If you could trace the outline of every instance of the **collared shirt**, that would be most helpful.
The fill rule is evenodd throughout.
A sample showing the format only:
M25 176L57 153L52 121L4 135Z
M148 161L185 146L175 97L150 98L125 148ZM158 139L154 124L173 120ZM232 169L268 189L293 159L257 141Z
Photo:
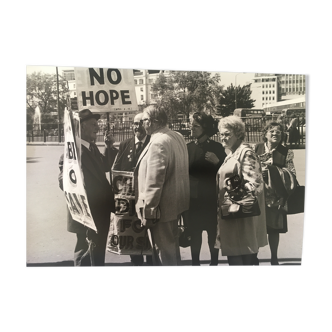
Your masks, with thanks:
M90 143L86 141L81 138L80 141L81 139L81 145L83 145L88 149L90 150Z
M147 136L147 135L141 140L139 140L135 135L135 145L137 145L137 143L142 142L142 144L143 146L146 140Z

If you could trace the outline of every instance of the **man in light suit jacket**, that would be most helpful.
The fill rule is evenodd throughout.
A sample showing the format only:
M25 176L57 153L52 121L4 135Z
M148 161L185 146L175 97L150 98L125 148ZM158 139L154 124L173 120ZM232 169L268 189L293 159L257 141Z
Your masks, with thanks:
M141 122L143 113L139 113L134 117L133 128L134 136L120 143L119 150L117 157L114 163L113 169L119 171L133 171L136 165L138 159L141 153L150 141L150 135L147 135L145 130ZM142 255L130 255L132 264L136 266L140 266L143 265L144 259ZM146 255L146 261L148 265L152 265L152 258L150 255Z
M181 261L178 239L178 226L177 221L180 214L189 209L189 176L188 155L186 143L182 135L167 128L167 116L164 111L152 105L144 109L142 121L147 134L151 134L151 139L138 160L135 171L136 211L143 225L149 228L153 249L153 257L154 261L162 265L180 265Z

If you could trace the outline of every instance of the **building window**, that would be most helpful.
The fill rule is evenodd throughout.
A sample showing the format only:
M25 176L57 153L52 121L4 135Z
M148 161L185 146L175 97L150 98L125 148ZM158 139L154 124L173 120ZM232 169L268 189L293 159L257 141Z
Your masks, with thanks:
M274 94L275 92L273 89L272 93Z
M264 97L262 97L262 100L264 100Z
M74 92L74 96L76 96L76 92Z
M272 87L274 88L275 86L273 83Z
M269 97L269 100L271 100L271 97Z
M262 91L262 95L263 94L266 92Z
M276 98L273 97L272 99L274 100Z
M76 88L76 84L73 84L73 88Z
M135 78L134 82L136 86L137 84L137 80Z
M143 79L139 79L139 84L143 84Z
M142 88L141 86L140 91L143 92L143 87Z
M271 94L271 91L269 91L269 94Z
M141 97L142 102L144 97L142 94Z
M264 88L264 83L262 87Z

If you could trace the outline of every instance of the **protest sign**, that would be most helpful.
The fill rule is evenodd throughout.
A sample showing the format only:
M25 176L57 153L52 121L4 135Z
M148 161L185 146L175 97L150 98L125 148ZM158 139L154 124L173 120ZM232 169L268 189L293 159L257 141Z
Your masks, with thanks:
M135 196L133 172L119 171L112 170L112 181L115 198L115 215L112 215L111 223L107 243L107 250L113 253L131 255L152 254L150 242L146 232L146 228L141 226L141 221L139 220L135 211Z
M80 164L80 149L76 148L81 145L76 143L80 138L80 127L78 114L72 114L65 108L64 119L64 134L65 138L64 151L63 181L63 185L65 196L69 210L73 219L94 230L97 231L89 206L83 182L83 177Z
M138 110L136 98L133 70L131 69L120 69L96 68L74 67L75 75L78 109L80 110L87 108L96 113L113 112L119 112L134 111Z

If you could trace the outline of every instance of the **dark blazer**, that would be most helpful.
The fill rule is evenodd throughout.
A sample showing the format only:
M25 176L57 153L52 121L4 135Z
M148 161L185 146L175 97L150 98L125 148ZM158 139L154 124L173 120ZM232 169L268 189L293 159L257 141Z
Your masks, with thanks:
M113 169L119 171L133 171L136 165L137 159L135 159L136 151L135 140L135 136L133 137L121 142L119 147L119 151L116 160L115 160ZM145 148L150 141L150 137L148 134L145 141L143 145L143 149Z
M101 154L98 149L99 154L97 157L93 156L91 152L84 146L82 145L81 165L84 178L85 188L89 205L97 230L102 232L103 230L108 229L110 222L110 213L115 211L114 195L110 184L106 177L105 172L110 171L118 150L115 148L109 149L107 157ZM72 219L69 210L67 213L67 229L69 232L78 233L86 232L86 229L84 225ZM61 155L59 163L60 172L59 177L59 185L62 190L63 155Z

